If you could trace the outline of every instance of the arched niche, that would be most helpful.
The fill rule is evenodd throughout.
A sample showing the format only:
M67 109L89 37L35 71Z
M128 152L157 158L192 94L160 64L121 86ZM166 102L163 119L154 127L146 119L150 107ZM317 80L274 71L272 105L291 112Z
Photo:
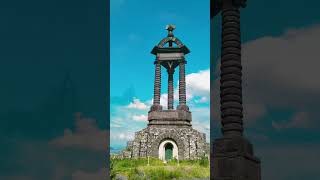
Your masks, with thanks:
M178 156L179 149L177 145L173 140L169 139L166 139L162 141L159 146L158 151L159 155L159 159L164 160L162 161L166 161L169 159L165 158L169 155L167 154L165 153L168 153L170 149L172 150L172 154L170 159L179 159L179 154Z

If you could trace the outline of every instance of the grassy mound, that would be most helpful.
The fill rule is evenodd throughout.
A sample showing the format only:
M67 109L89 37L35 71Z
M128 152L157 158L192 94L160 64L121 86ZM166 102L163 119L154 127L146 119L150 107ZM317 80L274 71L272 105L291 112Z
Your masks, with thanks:
M184 160L182 161L172 160L167 163L164 163L160 160L156 158L150 158L148 166L148 158L132 159L110 159L111 174L111 178L114 179L117 174L125 176L130 180L159 180L182 179L205 178L209 178L210 174L209 161L205 157L198 160Z

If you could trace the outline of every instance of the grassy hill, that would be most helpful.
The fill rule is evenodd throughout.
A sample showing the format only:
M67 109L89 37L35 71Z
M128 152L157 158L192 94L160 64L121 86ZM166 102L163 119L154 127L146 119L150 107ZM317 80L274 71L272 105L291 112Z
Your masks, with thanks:
M208 178L210 178L210 173L209 162L207 158L203 158L198 160L184 160L182 161L172 160L167 163L164 163L160 160L156 158L152 158L150 157L148 166L148 158L134 159L110 159L111 177L113 179L115 179L116 175L120 175L125 176L130 180L160 180L183 179Z

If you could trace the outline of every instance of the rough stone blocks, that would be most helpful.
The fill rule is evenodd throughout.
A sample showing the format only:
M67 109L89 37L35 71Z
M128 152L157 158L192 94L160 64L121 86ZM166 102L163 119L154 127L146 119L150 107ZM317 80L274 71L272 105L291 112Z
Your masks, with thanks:
M151 156L149 157L154 157L159 158L159 146L163 141L168 140L172 140L177 144L178 148L178 160L189 159L196 159L208 154L209 149L209 145L206 141L205 133L201 133L190 127L179 127L171 126L173 127L168 126L162 127L161 126L157 127L150 126L135 133L135 137L132 143L128 144L128 149L132 150L132 158L146 157Z
M216 140L214 144L213 151L213 179L216 180L261 180L260 167L260 160L253 155L253 149L251 143L246 139L240 136L238 137L224 137Z

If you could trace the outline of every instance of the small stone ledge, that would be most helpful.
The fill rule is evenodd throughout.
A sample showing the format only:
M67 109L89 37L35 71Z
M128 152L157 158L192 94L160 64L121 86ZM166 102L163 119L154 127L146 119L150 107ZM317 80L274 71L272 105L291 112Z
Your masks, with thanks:
M148 119L149 121L154 120L164 120L173 121L180 120L187 121L191 122L192 120L192 116L190 111L180 110L161 110L159 111L150 111L148 114Z
M160 125L164 125L164 127L173 126L178 126L176 127L183 126L191 126L191 123L189 121L177 120L171 121L173 120L150 120L148 126L157 125L157 126Z

